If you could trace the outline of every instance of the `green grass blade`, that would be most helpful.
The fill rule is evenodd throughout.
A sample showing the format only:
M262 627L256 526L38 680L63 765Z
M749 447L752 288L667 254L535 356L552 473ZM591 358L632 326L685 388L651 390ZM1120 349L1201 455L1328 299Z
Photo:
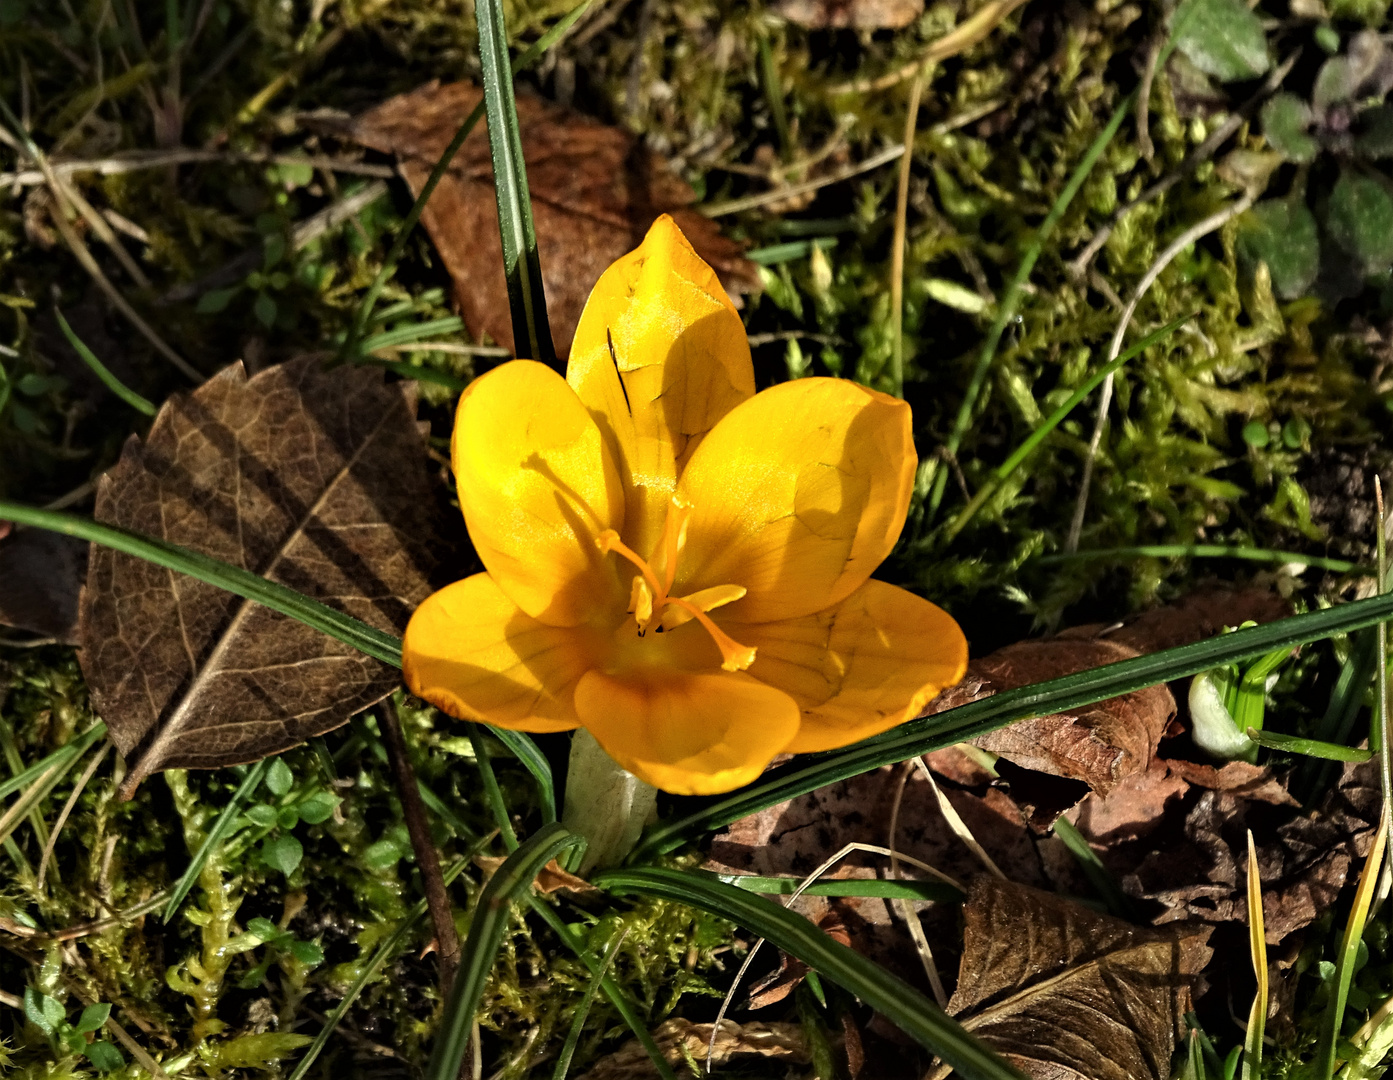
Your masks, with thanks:
M1370 760L1373 755L1371 751L1313 739L1294 736L1248 727L1247 734L1252 741L1270 749L1331 761L1360 763Z
M70 345L93 372L107 388L132 407L146 415L153 417L157 411L157 407L151 402L135 391L125 386L96 356L84 342L77 336L59 309L55 306L54 313L60 328Z
M303 1080L344 1016L367 986L396 954L407 936L426 914L428 904L423 898L411 908L398 927L378 948L367 965L362 968L337 1006L328 1014L320 1031L299 1061L287 1080ZM473 856L485 841L481 840L478 844L444 871L444 881L448 887L469 864Z
M675 1075L632 1002L614 980L600 971L600 961L586 947L576 931L564 921L550 905L535 894L530 894L529 900L533 909L594 975L600 974L602 990L645 1050L662 1080L676 1080Z
M511 901L522 898L530 890L538 872L562 850L584 842L582 838L570 833L561 825L553 823L544 827L509 856L488 881L478 898L470 930L462 948L459 968L442 1019L424 1080L458 1080L474 1017L512 914Z
M1096 372L1077 389L1065 402L1037 427L993 473L988 481L954 520L946 533L946 539L950 540L960 532L1003 481L1007 479L1054 429L1095 389L1109 376L1130 360L1161 341L1194 316L1190 315L1176 319L1145 337Z
M1113 875L1102 862L1087 840L1067 817L1061 816L1055 823L1054 832L1074 857L1080 868L1103 900L1112 914L1129 921L1139 922L1134 906L1121 888Z
M1172 545L1145 545L1063 553L1041 557L1035 561L1037 565L1048 565L1071 561L1103 559L1130 559L1140 557L1170 558L1191 557L1229 558L1268 563L1294 563L1339 573L1361 572L1368 569L1348 561L1279 550L1236 545L1196 544L1176 544Z
M482 100L465 120L432 170L400 228L387 256L356 311L353 324L345 340L341 354L345 358L355 357L360 350L358 342L373 316L373 309L387 281L393 274L409 239L429 200L462 145L484 114L485 108ZM521 55L511 66L514 75L529 67L566 33L585 12L594 0L583 0Z
M463 320L457 316L449 316L401 326L375 334L363 340L359 348L362 353L368 353L381 348L412 343L436 336L458 332L464 328Z
M398 361L387 361L374 358L366 358L360 361L363 365L379 367L392 372L406 379L432 383L460 392L468 386L469 381L431 368Z
M965 898L960 891L945 883L904 880L863 879L820 880L802 889L802 895L816 895L838 897L867 897L950 903L961 903ZM750 875L720 875L720 880L748 892L769 895L793 895L798 889L803 879L797 878Z
M639 864L692 838L812 790L967 739L1024 718L1053 714L1267 653L1273 649L1298 645L1369 626L1393 616L1393 597L1383 595L1291 617L1191 644L994 695L934 716L921 718L842 750L803 758L769 772L754 784L725 796L683 802L683 813L649 831L629 860Z
M55 764L65 764L85 753L88 748L107 734L107 725L103 722L99 722L90 729L12 777L0 783L0 798L4 798L28 785Z
M212 852L221 844L231 829L242 807L259 785L270 763L270 758L264 758L250 768L242 782L221 812L185 871L174 887L162 915L162 921L168 923L192 888Z
M399 668L401 664L400 640L289 588L222 561L181 546L71 514L40 509L0 500L0 519L46 529L102 545L192 577L268 607L350 645L369 656Z
M628 932L627 928L616 936L602 962L600 970L594 973L581 1001L576 1007L571 1026L558 1058L552 1080L566 1080L593 1001Z
M551 823L557 821L557 811L553 773L549 762L533 739L525 733L498 728L489 728L513 755L518 758L536 780L544 823Z
M693 906L729 920L766 939L857 996L950 1065L965 1080L1019 1080L1020 1074L962 1029L935 1004L890 972L835 940L797 914L704 873L650 868L606 871L595 876L591 883L613 893L653 896Z
M557 363L549 326L515 101L502 0L476 0L475 8L494 181L516 354L553 366Z
M1365 692L1373 677L1376 660L1377 638L1375 631L1367 629L1354 636L1346 662L1342 666L1324 713L1312 732L1317 740L1338 744L1346 744L1352 735L1359 712L1363 709ZM1333 776L1335 767L1314 758L1300 763L1290 786L1291 793L1306 806L1319 794L1325 791Z
M481 775L486 797L506 847L511 852L518 850L519 844L506 803L503 796L490 760L487 747L482 734L482 725L472 724L468 728L470 741L475 755L476 763Z

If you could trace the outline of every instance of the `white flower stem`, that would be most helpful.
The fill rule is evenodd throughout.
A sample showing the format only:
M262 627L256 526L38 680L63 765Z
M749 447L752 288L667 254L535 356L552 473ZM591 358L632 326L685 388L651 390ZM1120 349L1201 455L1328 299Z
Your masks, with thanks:
M586 838L588 846L577 872L583 875L594 869L617 865L635 846L645 825L655 814L657 789L628 773L611 758L588 731L582 728L575 732L571 746L562 823L568 830Z

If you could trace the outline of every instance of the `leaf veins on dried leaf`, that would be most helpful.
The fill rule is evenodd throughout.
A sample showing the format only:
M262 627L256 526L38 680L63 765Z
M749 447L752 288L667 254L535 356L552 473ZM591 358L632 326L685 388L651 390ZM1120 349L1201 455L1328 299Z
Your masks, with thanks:
M971 662L964 680L938 696L925 711L928 716L1001 692L1206 638L1246 620L1264 622L1287 614L1285 601L1267 590L1210 590L1112 627L1101 625L1077 627L1051 638L1015 643ZM1082 781L1105 796L1125 777L1146 772L1177 710L1174 696L1163 684L1064 713L1022 721L973 740L975 744L1027 769Z
M1208 928L1143 929L1029 887L985 877L974 882L965 910L964 947L957 986L948 1009L965 1027L1029 1076L1043 1080L1167 1080L1184 1013L1190 1009L1192 990L1209 958Z
M742 1025L724 1019L717 1034L711 1059L712 1066L725 1065L740 1057L782 1061L788 1064L807 1064L810 1059L801 1024L792 1023L749 1023ZM711 1041L712 1023L696 1023L680 1018L671 1018L653 1030L654 1039L666 1059L680 1070L691 1061L705 1063ZM645 1049L634 1040L595 1064L580 1080L646 1080L659 1077Z
M565 358L587 296L605 268L639 243L655 217L670 212L698 253L716 269L728 291L748 291L760 287L756 270L712 220L688 208L695 198L691 188L630 133L529 95L518 96L517 109L551 329L558 355ZM514 344L506 290L486 120L464 143L424 210L422 220L451 277L464 322L476 339L485 335L511 350ZM482 98L481 88L464 82L442 85L434 82L388 101L351 121L346 134L363 145L398 156L398 168L415 196L462 123Z
M380 372L344 367L326 371L312 357L272 367L247 381L240 362L162 408L143 443L133 436L97 488L96 519L187 546L308 594L381 630L400 633L413 607L428 595L433 503L423 433L416 423L414 383L384 384ZM285 616L187 576L93 544L79 627L81 662L96 706L120 751L132 760L124 794L153 772L172 767L218 767L255 760L332 729L393 691L400 682L397 671Z

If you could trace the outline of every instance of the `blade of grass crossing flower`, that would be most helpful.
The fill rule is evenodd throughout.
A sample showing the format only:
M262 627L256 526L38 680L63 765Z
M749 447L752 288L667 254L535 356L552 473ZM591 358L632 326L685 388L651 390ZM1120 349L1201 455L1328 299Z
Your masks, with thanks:
M303 1080L344 1016L367 986L396 954L413 928L423 919L427 911L427 903L423 898L409 910L395 931L379 945L366 966L361 969L337 1006L328 1014L320 1031L299 1061L287 1080ZM474 854L488 841L485 837L479 841L465 854L444 871L444 880L447 885L453 882L470 863Z
M230 833L242 807L258 787L270 763L270 759L264 758L251 767L207 834L184 873L174 887L162 915L162 921L168 923L178 909L198 878L210 856Z
M1252 830L1247 831L1248 850L1247 897L1250 949L1257 986L1249 1015L1242 1060L1242 1080L1260 1080L1264 1032L1269 1000L1269 986L1261 882Z
M1131 659L984 698L934 716L920 718L839 751L802 758L764 774L758 782L723 797L684 800L684 813L650 830L628 861L639 864L696 836L815 789L964 740L1023 718L1049 715L1270 652L1274 649L1302 644L1368 626L1393 616L1393 596L1381 595L1240 630L1186 646Z
M71 764L73 760L85 753L90 746L98 740L106 736L107 728L105 722L99 722L91 728L71 741L10 778L0 783L0 798L5 798L30 784L55 764Z
M1246 734L1252 741L1271 749L1332 761L1360 763L1370 760L1373 755L1372 751L1311 739L1281 734L1249 727Z
M593 974L601 976L601 989L649 1056L650 1061L662 1080L676 1080L675 1075L632 1002L611 977L600 971L600 960L587 948L574 929L565 922L549 904L534 893L528 897L533 909Z
M1355 898L1341 941L1334 980L1334 987L1326 1007L1318 1044L1318 1055L1315 1076L1322 1079L1333 1077L1337 1058L1337 1049L1358 953L1369 911L1376 889L1389 832L1387 816L1382 819L1359 880Z
M127 387L102 363L84 342L77 336L59 309L55 306L54 313L61 330L71 346L106 387L129 405L144 414L153 417L157 411L157 407L143 396Z
M945 538L950 541L961 531L1005 480L1009 478L1048 435L1095 389L1110 375L1131 359L1163 340L1195 315L1178 318L1145 337L1096 372L1079 387L1068 399L1034 430L993 474L947 529Z
M1020 1074L971 1036L924 995L882 967L836 941L802 917L778 905L702 873L659 868L610 870L594 876L591 883L612 893L653 896L699 908L733 922L769 941L852 993L950 1065L963 1080L1020 1080Z
M190 576L266 606L344 642L377 659L396 667L401 666L400 640L284 586L227 563L171 543L62 512L44 510L0 500L0 519L50 530L90 541Z
M557 363L549 326L512 81L502 0L475 0L478 40L496 197L516 354L553 366Z
M345 339L341 356L352 357L361 350L357 344L364 330L371 320L374 306L403 253L410 236L432 194L462 145L484 114L485 106L482 100L465 120L436 164L399 229L387 256L356 311L353 325ZM566 33L585 12L594 0L585 0L572 10L514 61L511 67L514 76L529 67Z
M506 803L504 799L489 757L487 744L484 740L480 726L471 724L469 728L469 737L484 786L486 796L505 845L510 852L518 850L519 844Z
M607 951L599 971L594 974L581 1001L576 1008L572 1023L561 1051L553 1075L553 1080L566 1080L592 1003L630 928L625 927L616 937Z
M536 780L544 823L551 823L557 821L557 811L553 775L550 763L532 738L526 733L491 727L490 730L504 745L528 770Z
M1171 545L1144 545L1062 553L1042 557L1035 561L1039 565L1048 565L1071 561L1107 559L1125 560L1140 557L1165 558L1197 557L1212 558L1230 558L1258 562L1302 565L1339 573L1355 573L1365 569L1357 564L1343 560L1286 551L1237 545L1189 544Z
M470 929L462 948L459 968L442 1019L424 1080L457 1080L470 1034L473 1019L512 915L511 901L522 898L530 890L538 872L554 857L565 849L585 841L555 823L545 826L513 852L491 877L479 896Z

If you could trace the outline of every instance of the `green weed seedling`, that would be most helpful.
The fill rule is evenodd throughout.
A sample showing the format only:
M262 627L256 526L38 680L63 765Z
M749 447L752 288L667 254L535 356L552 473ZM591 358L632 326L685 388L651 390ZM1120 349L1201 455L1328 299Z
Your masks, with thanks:
M69 1022L63 1004L56 999L27 986L24 994L23 1005L25 1017L45 1034L56 1056L77 1055L86 1057L100 1072L111 1072L124 1066L125 1058L111 1043L100 1040L89 1041L88 1036L97 1033L106 1022L112 1007L107 1003L95 1003L86 1007L75 1023Z
M1292 653L1287 649L1276 649L1247 665L1229 664L1197 675L1192 682L1189 697L1194 741L1206 752L1220 758L1256 761L1258 745L1247 733L1251 729L1261 732L1264 721L1267 692L1277 670ZM1240 629L1256 625L1247 621Z
M247 932L257 938L267 947L265 954L259 963L239 979L237 986L243 989L255 989L262 985L272 963L283 963L292 960L308 970L323 964L325 954L317 942L298 939L292 934L281 929L268 918L253 918L247 922Z

